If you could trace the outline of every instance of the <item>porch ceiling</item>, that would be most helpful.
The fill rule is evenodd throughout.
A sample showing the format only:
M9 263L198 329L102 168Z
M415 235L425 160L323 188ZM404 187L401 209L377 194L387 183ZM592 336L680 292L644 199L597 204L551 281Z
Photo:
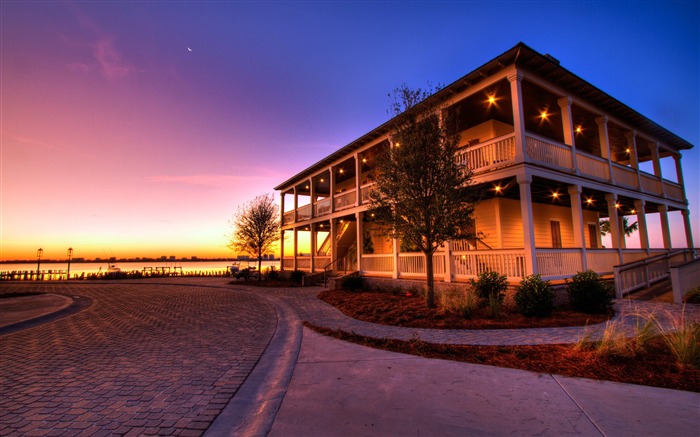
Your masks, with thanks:
M544 204L571 208L571 197L568 191L568 184L533 176L531 187L532 200L534 204ZM520 201L519 187L514 177L497 181L490 182L483 185L488 198L501 197ZM581 203L583 211L590 210L598 212L601 217L608 217L608 210L605 198L606 192L583 187L581 197ZM635 214L634 198L623 196L618 196L619 212L623 215L631 215ZM645 202L645 213L654 213L658 212L659 203Z

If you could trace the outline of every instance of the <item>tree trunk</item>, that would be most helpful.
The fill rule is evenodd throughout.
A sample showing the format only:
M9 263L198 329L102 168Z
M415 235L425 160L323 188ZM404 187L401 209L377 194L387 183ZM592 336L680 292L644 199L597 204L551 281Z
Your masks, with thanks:
M424 252L426 259L427 290L426 293L426 305L430 308L435 308L436 306L435 302L434 283L433 260L433 252Z
M258 254L258 282L261 282L262 277L261 266L262 258L261 254Z

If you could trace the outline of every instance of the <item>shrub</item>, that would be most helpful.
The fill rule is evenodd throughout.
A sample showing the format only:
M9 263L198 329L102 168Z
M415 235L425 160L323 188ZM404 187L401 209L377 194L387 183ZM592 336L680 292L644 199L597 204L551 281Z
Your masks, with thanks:
M549 281L543 281L539 275L532 275L523 278L515 294L514 299L519 312L528 317L546 317L550 316L553 308L554 293L550 285Z
M300 284L302 283L302 280L304 276L304 272L299 270L293 270L290 274L290 279L293 283Z
M359 276L346 276L341 279L340 288L344 290L353 292L359 290L364 289L365 284L363 278Z
M466 319L471 319L477 310L479 302L477 297L473 290L454 288L449 288L441 292L439 302L443 311L456 313Z
M570 281L566 281L568 288L569 301L573 309L586 313L604 313L608 310L612 303L612 289L607 283L603 281L600 275L590 270L584 272L580 272L573 276Z
M278 280L280 275L278 271L276 270L274 266L270 266L269 270L265 273L265 278L268 280L273 281Z
M507 277L492 271L481 273L476 280L472 280L471 283L478 297L488 304L492 301L502 304L504 300L507 287Z

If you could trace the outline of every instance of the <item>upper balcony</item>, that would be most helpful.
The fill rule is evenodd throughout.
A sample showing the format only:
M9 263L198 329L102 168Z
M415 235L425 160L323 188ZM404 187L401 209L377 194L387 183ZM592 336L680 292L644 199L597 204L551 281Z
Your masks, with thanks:
M595 109L591 104L561 94L561 90L552 87L531 75L526 75L516 83L509 75L467 95L455 95L454 100L444 111L443 118L449 130L460 133L461 140L456 160L480 178L492 171L522 163L529 163L571 176L575 175L615 187L661 197L683 203L685 198L677 146L671 147L650 134L636 130L636 123L629 124ZM377 142L378 135L370 139L374 145L365 144L331 156L319 162L311 175L283 191L284 225L308 220L366 204L373 185L373 164L378 153L388 144L386 140ZM675 172L661 170L666 158L675 159ZM294 202L284 203L284 194L293 196ZM676 181L663 178L675 173ZM523 102L514 105L516 97Z

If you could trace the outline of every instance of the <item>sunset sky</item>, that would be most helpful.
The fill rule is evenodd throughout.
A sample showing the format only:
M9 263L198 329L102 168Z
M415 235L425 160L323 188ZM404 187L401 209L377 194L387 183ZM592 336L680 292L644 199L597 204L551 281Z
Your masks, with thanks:
M561 61L561 65L696 146L682 155L696 247L700 236L700 130L700 2L672 2L274 2L51 2L3 0L1 7L1 95L0 260L34 259L40 246L46 258L62 259L71 245L75 257L136 256L218 257L232 255L224 246L230 220L238 206L260 194L271 193L275 185L387 121L388 93L404 82L413 87L430 82L448 84L521 41L543 54L548 52ZM685 246L680 213L672 214L674 245ZM652 244L660 245L660 237L651 235Z

